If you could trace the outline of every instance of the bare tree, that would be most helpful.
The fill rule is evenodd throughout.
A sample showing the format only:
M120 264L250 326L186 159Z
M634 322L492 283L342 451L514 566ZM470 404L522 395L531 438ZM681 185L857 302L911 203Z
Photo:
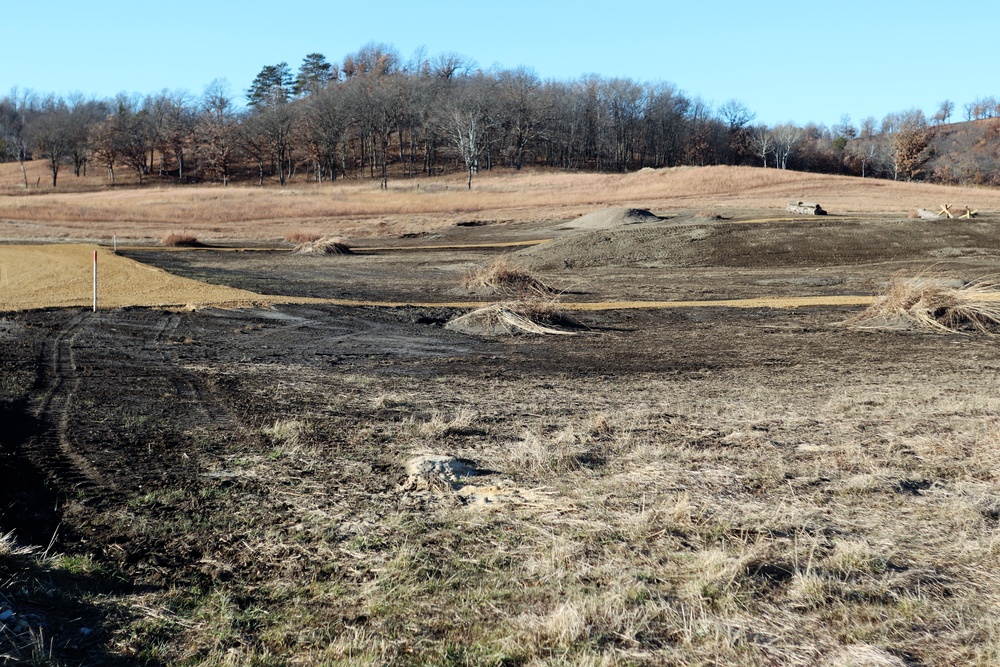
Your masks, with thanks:
M788 159L795 151L797 145L802 137L803 133L802 129L791 123L785 123L775 127L773 132L775 143L775 152L776 166L781 169L787 169Z
M40 112L35 122L33 133L36 148L47 160L52 176L52 186L56 187L59 170L64 160L70 156L76 141L72 120L72 113L64 100L50 96L41 103Z
M547 111L539 94L541 83L534 71L522 67L514 70L505 70L498 73L498 86L497 113L499 125L506 139L504 148L508 162L519 170L523 167L526 147L539 136L542 128L542 120Z
M201 100L201 108L195 128L198 144L208 166L208 170L222 180L224 186L228 186L238 143L238 119L228 85L224 80L217 79L207 86Z
M766 125L761 125L754 128L750 135L751 145L755 154L762 162L762 167L767 168L768 156L774 152L775 146L774 136Z
M20 93L15 87L8 96L0 100L0 135L6 155L18 162L21 170L24 187L28 189L28 182L24 163L28 158L30 150L29 125L29 116L32 104L32 96L30 92Z
M730 163L737 164L751 143L750 133L747 129L748 124L752 122L757 115L742 103L735 99L730 99L719 107L718 113L727 127L729 135L729 141Z
M935 125L945 124L948 123L954 110L954 103L949 100L944 100L940 105L938 110L931 119Z

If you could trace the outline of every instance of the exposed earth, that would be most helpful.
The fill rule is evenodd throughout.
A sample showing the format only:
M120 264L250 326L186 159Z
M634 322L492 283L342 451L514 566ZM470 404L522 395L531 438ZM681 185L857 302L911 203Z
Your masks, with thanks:
M0 424L0 531L76 566L34 571L0 551L0 606L43 634L59 664L564 664L990 664L1000 660L998 624L1000 351L992 337L859 331L840 326L894 273L968 280L998 273L1000 241L995 219L929 221L883 216L763 220L728 211L725 219L707 219L689 211L654 211L652 217L605 214L574 224L467 225L418 238L366 241L349 255L302 255L274 249L102 249L102 309L90 313L89 246L19 246L0 248ZM443 326L486 297L462 287L462 277L502 252L555 288L576 324L572 336L472 336ZM55 263L72 255L76 274ZM33 275L13 267L28 256Z

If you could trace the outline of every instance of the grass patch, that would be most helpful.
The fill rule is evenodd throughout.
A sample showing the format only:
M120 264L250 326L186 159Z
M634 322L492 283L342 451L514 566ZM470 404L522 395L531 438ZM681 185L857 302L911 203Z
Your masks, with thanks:
M322 239L324 235L318 232L310 231L295 230L286 233L284 236L284 240L289 243L292 243L297 245L314 242Z

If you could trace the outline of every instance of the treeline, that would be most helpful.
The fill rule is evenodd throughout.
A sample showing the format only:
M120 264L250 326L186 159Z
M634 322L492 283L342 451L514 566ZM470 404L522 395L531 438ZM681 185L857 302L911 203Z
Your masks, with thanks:
M0 155L21 164L26 188L25 161L45 159L55 187L64 166L78 176L99 168L112 184L123 169L133 172L141 183L151 176L188 182L248 180L286 184L293 176L320 182L343 178L380 180L465 171L470 185L479 169L537 167L620 172L649 167L721 164L749 165L888 178L992 183L998 171L990 140L968 148L984 154L963 167L936 163L944 153L938 143L955 107L949 100L929 121L919 109L889 115L880 122L869 117L856 128L846 116L836 126L754 125L755 113L734 99L715 108L667 83L640 83L627 78L586 76L574 81L542 81L530 68L480 70L471 60L451 53L426 58L421 52L405 62L391 46L370 44L334 64L319 53L308 54L295 73L287 63L265 66L246 90L247 106L241 106L224 81L212 82L199 99L169 90L143 97L122 95L112 99L42 96L14 91L0 100ZM989 98L965 106L969 119L994 117L998 105Z

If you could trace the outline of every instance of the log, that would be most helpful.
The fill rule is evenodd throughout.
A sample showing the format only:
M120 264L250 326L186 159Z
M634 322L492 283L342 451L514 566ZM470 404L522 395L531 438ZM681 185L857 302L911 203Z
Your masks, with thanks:
M916 211L918 219L940 219L944 214L940 212L931 211L923 208L918 208Z
M811 203L792 200L787 203L786 210L790 212L802 215L825 215L828 213L817 203Z

